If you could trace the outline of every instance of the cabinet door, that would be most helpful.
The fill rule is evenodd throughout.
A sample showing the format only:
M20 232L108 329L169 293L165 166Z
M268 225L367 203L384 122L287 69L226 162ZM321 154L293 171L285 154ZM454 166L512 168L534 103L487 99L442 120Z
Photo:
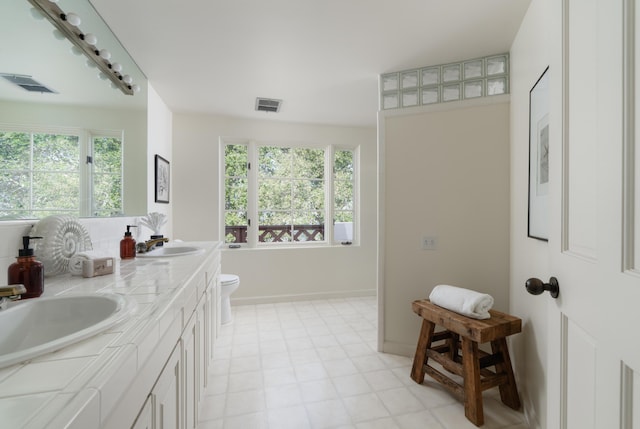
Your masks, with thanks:
M153 399L153 395L149 395L146 400L136 420L131 429L154 429L153 422L153 409L152 405Z
M210 297L210 287L207 288L198 305L197 310L198 338L198 373L199 384L197 402L199 404L204 394L204 391L207 385L208 373L208 367L210 352L210 307L209 303Z
M156 429L182 429L181 421L182 417L181 406L181 402L182 374L180 362L181 350L180 343L178 343L157 381L152 393L152 397L154 402L155 426Z
M184 371L184 382L185 426L186 429L195 429L197 422L197 392L199 387L198 376L198 340L197 317L193 314L186 326L183 336L183 353L182 360Z

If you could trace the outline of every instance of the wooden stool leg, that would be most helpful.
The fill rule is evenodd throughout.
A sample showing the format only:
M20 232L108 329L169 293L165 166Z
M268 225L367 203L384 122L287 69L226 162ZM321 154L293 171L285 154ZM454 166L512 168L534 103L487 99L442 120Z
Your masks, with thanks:
M507 383L499 385L499 389L502 402L506 405L513 409L518 410L520 409L521 405L517 389L515 378L513 373L512 366L506 340L504 337L491 342L492 350L494 354L501 353L503 362L496 364L496 372L504 374L507 376Z
M477 426L484 425L484 420L483 407L478 350L478 344L466 337L462 337L462 353L464 386L464 393L465 415L469 420Z
M421 330L419 337L411 373L411 378L419 384L423 383L425 375L425 371L424 367L427 362L427 350L430 346L435 326L435 324L424 319L423 318Z
M459 335L453 332L451 332L451 337L447 340L447 344L449 348L448 354L449 358L451 361L456 362L456 358L458 355L458 347Z

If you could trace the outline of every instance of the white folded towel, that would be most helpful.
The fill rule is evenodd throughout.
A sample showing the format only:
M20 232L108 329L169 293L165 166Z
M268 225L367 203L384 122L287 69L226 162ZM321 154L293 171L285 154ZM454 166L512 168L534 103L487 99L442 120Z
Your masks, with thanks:
M109 257L113 257L105 253L97 251L90 250L88 251L80 252L73 255L69 260L69 272L73 275L77 275L79 276L83 274L83 261L88 260L92 260Z
M490 295L481 293L471 290L448 285L437 285L432 291L429 297L430 301L434 304L464 315L472 318L481 319L486 319L490 318L489 310L491 309L494 303L494 298Z

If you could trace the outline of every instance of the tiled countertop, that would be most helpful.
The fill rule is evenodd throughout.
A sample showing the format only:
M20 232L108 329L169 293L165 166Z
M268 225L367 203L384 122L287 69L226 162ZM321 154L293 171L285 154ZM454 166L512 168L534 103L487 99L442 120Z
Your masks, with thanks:
M0 428L50 428L61 427L73 419L76 426L85 428L100 427L157 347L166 337L175 342L167 332L180 333L182 328L175 326L185 301L193 296L194 289L185 287L198 272L218 254L219 242L192 242L180 244L199 246L207 249L203 254L160 258L138 258L131 260L117 260L115 273L92 278L64 275L45 279L45 291L42 297L78 293L117 293L125 295L138 302L137 310L129 319L98 335L60 350L35 358L28 362L0 369Z

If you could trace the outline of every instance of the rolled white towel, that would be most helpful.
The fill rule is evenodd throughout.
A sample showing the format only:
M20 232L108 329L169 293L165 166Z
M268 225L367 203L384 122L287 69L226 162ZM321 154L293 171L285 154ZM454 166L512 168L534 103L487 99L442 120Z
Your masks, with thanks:
M81 276L83 273L83 261L108 257L112 257L104 252L96 251L87 251L74 254L69 260L69 271L72 275L76 275Z
M494 298L490 295L481 293L471 290L448 285L437 285L432 291L429 298L432 303L472 318L481 319L486 319L490 318L489 310L491 309L494 303Z

